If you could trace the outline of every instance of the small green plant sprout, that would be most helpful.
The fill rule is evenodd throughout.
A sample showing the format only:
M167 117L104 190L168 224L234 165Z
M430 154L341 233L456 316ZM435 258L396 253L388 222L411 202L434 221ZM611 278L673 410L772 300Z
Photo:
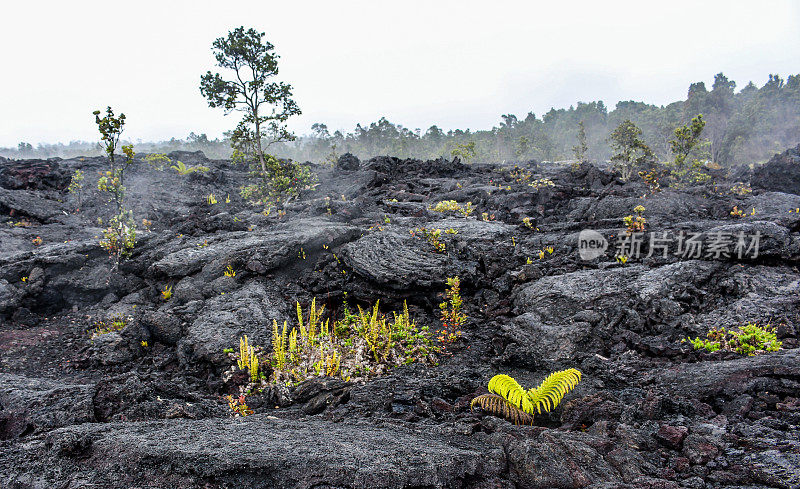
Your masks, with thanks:
M27 283L28 279L28 276L24 276L22 277L21 278L21 282L26 283Z
M391 219L387 216L385 215L383 220L384 224L389 224L391 223Z
M76 196L78 203L78 209L80 209L82 205L82 195L84 184L85 177L82 171L77 168L72 175L69 185L67 189L69 193Z
M303 247L302 246L298 252L298 258L305 260L307 258L306 253Z
M646 219L641 215L645 210L644 206L638 204L633 210L634 214L627 216L623 217L623 223L626 227L627 233L632 234L630 233L645 232Z
M537 179L528 184L533 188L538 189L549 187L554 187L555 183L551 180L547 178L540 178L542 179Z
M231 195L227 194L226 195L225 203L228 204L231 202L230 196Z
M130 256L136 241L137 230L130 211L124 211L118 215L112 217L109 221L109 226L103 230L103 238L99 243L101 248L107 251L111 257L121 258Z
M629 259L628 255L622 254L617 254L615 257L616 261L622 265L625 265Z
M208 167L198 165L192 166L188 166L180 161L176 161L176 165L171 165L170 168L176 171L180 175L184 176L192 173L199 172L203 173L209 171Z
M529 229L533 229L534 227L532 219L529 217L524 217L522 220L523 225Z
M529 265L533 263L532 259L529 257L527 257L526 260L526 264Z
M210 193L206 198L206 202L210 205L214 205L218 203L218 202L213 193Z
M535 414L541 414L543 410L548 413L557 406L566 394L577 386L581 379L581 372L573 368L552 373L537 387L526 391L514 378L503 374L495 375L490 381L488 385L489 394L480 395L472 400L470 404L470 408L478 407L490 414L505 418L515 424L532 424Z
M153 153L147 155L144 159L146 163L154 169L159 171L163 171L166 167L172 163L172 160L163 153Z
M149 345L147 341L145 340L141 340L140 342L140 346L143 348L147 348Z
M245 370L249 373L251 382L255 383L259 381L259 372L260 362L256 348L250 344L247 335L245 335L240 339L239 352L237 359L237 365L240 370Z
M736 206L734 206L732 212L731 210L730 214L732 217L741 218L745 215L743 211Z
M231 412L234 417L242 417L247 416L253 414L253 410L248 407L245 402L245 396L241 395L237 397L233 397L232 395L226 395L225 398L227 400L229 408Z
M224 272L224 276L228 277L233 278L236 276L236 272L230 264L228 264Z
M172 297L172 286L168 285L165 285L164 289L160 291L161 296L162 300L167 301Z
M90 340L93 340L103 335L115 332L118 332L125 328L132 319L132 317L126 317L123 315L116 315L106 320L100 321L96 321L91 329L88 331L91 336Z
M420 227L409 231L412 236L424 239L433 247L436 253L446 253L446 245L442 240L442 230L438 228L430 229L424 227Z
M108 106L105 117L100 118L100 111L94 111L95 121L101 134L101 142L109 159L110 169L101 176L97 183L97 190L110 194L109 200L115 204L116 210L115 215L108 219L108 226L103 232L103 237L100 241L100 246L119 262L121 258L129 256L135 244L136 238L136 226L132 211L125 209L126 188L124 184L125 171L134 163L135 153L131 145L125 145L121 147L124 157L122 162L117 162L115 153L125 122L125 114L115 116L112 109Z
M427 327L418 328L409 315L407 305L400 313L395 312L392 319L379 312L379 301L371 308L364 310L359 307L356 314L351 312L346 302L343 307L344 313L342 318L332 323L330 319L323 319L324 306L317 306L314 299L306 314L297 303L297 325L290 329L287 321L280 328L277 321L273 321L273 348L269 360L273 368L272 382L280 384L301 382L315 376L335 376L347 380L379 375L394 367L420 361L433 362L433 355L436 351Z
M782 342L778 341L775 331L769 324L762 326L749 322L745 325L740 327L736 330L731 330L712 328L707 334L705 339L698 337L693 339L688 337L681 341L691 343L694 350L702 349L711 352L722 350L727 351L733 351L742 355L751 356L768 352L778 351L782 346Z
M653 169L648 171L639 171L638 174L639 176L644 182L648 187L650 193L653 194L661 191L659 179L661 175L658 170Z
M439 342L444 345L453 343L461 337L462 333L461 329L468 317L462 312L463 302L460 292L460 281L459 277L451 277L446 280L447 289L444 294L445 300L439 304L441 320L443 328L438 338Z
M747 184L741 182L737 182L730 190L732 194L740 196L744 196L752 193L752 189L749 183Z
M446 213L455 213L460 214L464 217L467 217L474 212L474 207L470 201L461 206L456 200L444 200L446 201L441 201L429 207L429 209L435 212Z

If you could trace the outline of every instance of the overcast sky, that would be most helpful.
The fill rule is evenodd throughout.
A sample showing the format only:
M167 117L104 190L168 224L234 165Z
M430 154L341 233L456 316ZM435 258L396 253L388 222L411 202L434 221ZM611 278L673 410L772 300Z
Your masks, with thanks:
M313 122L326 122L330 128L351 131L357 123L366 124L384 116L409 128L490 128L505 113L541 115L552 107L567 107L577 101L603 100L611 109L620 100L634 99L662 105L683 98L691 81L704 81L710 87L714 74L722 71L742 87L750 80L762 86L769 73L800 74L800 1L707 1L631 2L445 1L213 1L4 1L0 16L0 146L15 146L20 140L32 143L97 139L91 111L109 106L128 115L125 138L147 140L185 138L191 130L215 138L236 125L237 117L209 107L198 91L200 75L214 69L210 43L240 24L263 31L280 56L280 79L292 84L302 113L289 126L299 134L308 133Z

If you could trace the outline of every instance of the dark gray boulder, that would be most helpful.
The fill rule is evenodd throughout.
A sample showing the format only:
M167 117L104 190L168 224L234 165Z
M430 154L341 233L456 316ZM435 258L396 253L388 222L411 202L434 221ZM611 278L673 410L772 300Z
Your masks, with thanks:
M339 157L336 163L336 167L338 170L353 171L359 170L361 164L359 158L349 152L344 154Z

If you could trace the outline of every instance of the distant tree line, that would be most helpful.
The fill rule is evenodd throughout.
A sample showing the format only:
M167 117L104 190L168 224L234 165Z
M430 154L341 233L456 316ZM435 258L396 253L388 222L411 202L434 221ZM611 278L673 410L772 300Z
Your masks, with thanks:
M352 132L331 131L324 123L313 124L311 134L274 145L271 150L276 156L325 163L348 151L365 159L377 155L425 158L460 156L476 161L566 160L607 161L614 155L612 134L626 121L633 123L641 132L640 138L659 159L671 159L672 149L670 144L676 128L690 123L700 113L706 123L703 135L709 142L709 160L723 166L763 162L775 153L800 143L800 75L791 75L786 80L771 74L766 84L759 88L751 82L737 92L736 83L720 73L715 76L710 91L703 82L691 83L685 100L662 106L633 101L619 102L611 112L602 101L577 104L566 109L552 109L540 117L530 112L522 119L513 114L503 114L498 125L487 130L443 130L434 125L423 131L395 124L384 118L365 126L358 124ZM230 140L210 140L203 134L188 139L136 144L140 152L167 152L175 150L202 150L212 157L230 157ZM35 147L21 142L19 148L1 148L0 154L11 157L75 156L79 154L100 154L100 149L90 143L74 142L67 145L42 145Z

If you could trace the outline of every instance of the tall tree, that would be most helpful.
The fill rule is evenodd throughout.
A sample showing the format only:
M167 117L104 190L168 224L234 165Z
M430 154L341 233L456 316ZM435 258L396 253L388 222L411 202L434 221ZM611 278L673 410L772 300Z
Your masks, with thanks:
M201 77L200 90L211 108L222 107L228 113L234 110L242 111L244 116L233 133L234 143L238 142L254 149L263 172L268 171L262 140L268 139L267 145L277 142L293 140L294 136L285 126L288 117L302 113L292 98L292 86L283 82L269 81L279 74L278 57L271 43L263 39L265 34L250 28L239 27L213 42L212 49L218 66L232 71L230 79L226 79L219 73L208 72Z
M620 171L623 180L628 181L636 172L644 170L649 166L655 163L655 156L650 148L641 137L642 131L634 123L629 120L625 120L612 132L609 139L614 153L611 159L616 169Z
M573 152L578 163L582 163L586 161L586 156L588 152L588 146L586 133L584 121L582 119L579 123L577 138L577 145L573 147Z

